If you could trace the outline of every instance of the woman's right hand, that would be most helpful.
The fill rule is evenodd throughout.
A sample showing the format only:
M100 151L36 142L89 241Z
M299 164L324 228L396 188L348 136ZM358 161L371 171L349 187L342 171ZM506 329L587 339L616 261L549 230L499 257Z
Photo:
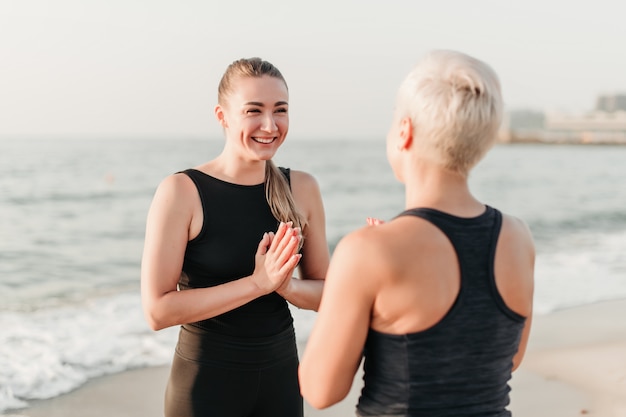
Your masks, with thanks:
M380 225L386 222L377 218L368 217L367 216L366 221L369 226L373 226Z
M252 275L252 279L256 286L266 294L274 291L282 285L287 279L291 279L294 270L302 256L298 252L298 248L301 237L297 229L291 227L292 223L281 223L276 233L265 233L258 246L255 258L255 269Z

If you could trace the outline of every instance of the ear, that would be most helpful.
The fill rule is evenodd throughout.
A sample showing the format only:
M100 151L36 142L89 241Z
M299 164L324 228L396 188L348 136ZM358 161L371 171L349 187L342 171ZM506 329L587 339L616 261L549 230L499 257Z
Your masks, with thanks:
M413 127L411 119L408 117L401 119L400 124L398 150L406 150L410 148L412 144L413 140Z
M227 128L228 126L223 108L219 104L215 106L214 111L215 116L217 120L223 128Z

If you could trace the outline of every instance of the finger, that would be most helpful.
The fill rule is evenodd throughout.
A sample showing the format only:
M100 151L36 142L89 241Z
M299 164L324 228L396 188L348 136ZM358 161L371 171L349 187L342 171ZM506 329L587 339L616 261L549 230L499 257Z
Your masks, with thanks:
M278 245L289 227L290 221L289 223L281 222L277 230L272 239L272 243L270 247L270 251L275 251Z
M283 235L283 237L273 250L268 255L267 261L275 264L279 268L285 263L290 256L296 253L296 249L294 239L296 238L293 236Z
M269 243L269 237L268 232L264 233L262 238L260 242L259 243L257 250L257 255L265 255L267 252Z
M274 254L279 265L283 265L292 256L296 254L299 244L300 239L297 235L293 235L289 236L286 235L283 239L280 246L279 245L280 250L276 251Z
M290 279L293 272L293 271L298 264L302 257L302 255L300 254L293 254L283 265L280 270L281 274L286 274Z
M273 243L271 249L273 252L280 253L284 251L286 246L291 242L291 238L295 237L297 235L295 231L290 226L285 230L281 230L281 233L277 233L272 243Z

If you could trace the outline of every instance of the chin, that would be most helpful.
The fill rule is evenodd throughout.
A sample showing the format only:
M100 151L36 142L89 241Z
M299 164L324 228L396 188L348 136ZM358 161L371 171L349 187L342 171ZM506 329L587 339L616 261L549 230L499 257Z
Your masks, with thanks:
M254 152L256 159L263 161L271 160L275 155L276 153L276 149L272 150L262 151L258 151Z

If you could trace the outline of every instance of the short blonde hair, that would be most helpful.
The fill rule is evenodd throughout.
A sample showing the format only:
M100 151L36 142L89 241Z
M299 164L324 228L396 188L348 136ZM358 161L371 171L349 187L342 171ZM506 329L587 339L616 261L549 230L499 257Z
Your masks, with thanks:
M485 63L461 52L446 50L435 50L427 54L406 77L398 92L397 109L401 117L410 117L413 125L414 145L419 156L435 161L449 169L466 175L495 143L502 118L503 104L499 79L493 69Z

